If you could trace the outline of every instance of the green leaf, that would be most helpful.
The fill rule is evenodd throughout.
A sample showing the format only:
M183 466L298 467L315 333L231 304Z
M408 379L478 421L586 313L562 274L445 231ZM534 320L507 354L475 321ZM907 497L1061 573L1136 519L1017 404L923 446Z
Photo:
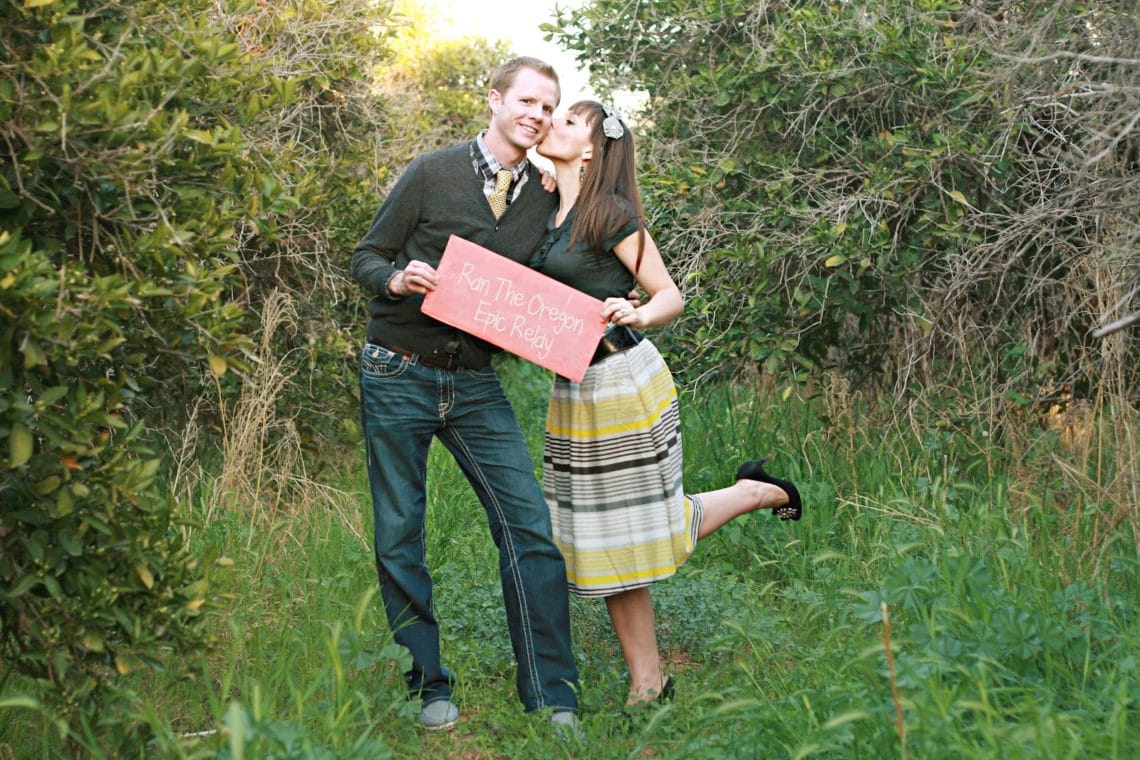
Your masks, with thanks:
M84 547L82 538L72 530L66 529L58 533L58 540L61 546L70 556L77 557L82 555Z
M121 675L125 675L133 671L138 670L144 667L144 663L136 656L132 654L121 654L114 657L114 663L117 670Z
M31 697L15 696L17 697L8 697L0 700L0 709L4 709L17 707L21 707L31 709L38 709L41 704Z
M57 494L56 499L56 517L63 517L71 513L74 508L74 501L72 493L69 489L60 489Z
M13 468L20 467L27 463L33 453L33 438L31 432L22 423L15 423L9 434L9 466Z
M224 357L214 355L209 356L209 364L212 374L216 377L222 377L227 371L228 367L228 363Z
M43 584L53 598L57 600L63 600L63 593L60 585L57 579L53 575L48 575L43 578Z
M58 489L62 482L61 478L56 475L51 475L37 482L33 487L33 491L39 495L46 495L51 493Z
M41 395L39 399L45 406L50 406L68 394L69 386L62 385L55 386L44 391Z
M33 587L41 582L41 578L32 574L28 574L20 577L12 587L6 594L8 598L13 599L22 595Z
M215 141L214 135L209 132L201 130L186 130L183 135L193 141L206 145L214 145Z
M50 522L51 518L39 509L31 508L14 510L7 515L21 522L31 525L44 525ZM29 544L29 551L31 551L31 544Z
M42 350L37 342L28 335L21 345L21 350L24 355L24 368L29 369L38 366L47 365L47 360Z
M144 462L139 470L140 478L147 480L153 479L161 465L161 460L157 459L149 459Z
M144 560L135 564L135 571L139 578L147 589L152 589L154 585L154 576L150 570L147 562Z
M831 719L824 724L823 729L825 731L833 730L847 723L858 721L865 720L871 717L870 713L860 710L853 710L842 714Z

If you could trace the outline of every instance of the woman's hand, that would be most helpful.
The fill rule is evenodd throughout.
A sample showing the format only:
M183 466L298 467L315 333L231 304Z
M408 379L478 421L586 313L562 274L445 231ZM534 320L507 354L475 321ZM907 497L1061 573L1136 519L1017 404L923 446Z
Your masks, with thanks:
M640 308L635 306L627 299L611 297L604 302L602 317L604 322L626 326L637 329L642 329L648 326L641 313Z

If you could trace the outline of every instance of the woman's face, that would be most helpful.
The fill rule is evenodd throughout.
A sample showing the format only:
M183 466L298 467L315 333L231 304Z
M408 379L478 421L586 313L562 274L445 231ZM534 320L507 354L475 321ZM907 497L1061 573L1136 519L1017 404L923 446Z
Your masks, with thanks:
M584 150L591 146L591 126L583 115L570 111L563 116L554 118L551 128L546 137L537 147L537 153L552 160L560 160L571 161L582 156Z

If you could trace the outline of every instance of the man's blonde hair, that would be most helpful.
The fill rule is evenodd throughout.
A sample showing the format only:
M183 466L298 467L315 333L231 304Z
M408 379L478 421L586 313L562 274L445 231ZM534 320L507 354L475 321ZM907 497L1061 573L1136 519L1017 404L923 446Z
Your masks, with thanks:
M560 83L557 73L551 65L537 58L526 56L520 56L506 61L495 69L492 74L490 84L490 89L498 91L502 96L512 86L520 70L528 68L552 80L556 84L559 101L561 94Z

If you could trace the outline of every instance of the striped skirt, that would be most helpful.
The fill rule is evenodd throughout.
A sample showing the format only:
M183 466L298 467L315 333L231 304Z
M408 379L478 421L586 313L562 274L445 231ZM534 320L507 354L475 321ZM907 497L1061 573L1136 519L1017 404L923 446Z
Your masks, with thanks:
M647 339L640 344L591 366L580 384L556 376L549 405L545 440L543 489L551 515L554 538L565 559L569 589L580 596L605 596L671 577L692 553L700 530L702 508L699 499L683 494L681 434L676 389L669 370L655 346Z

